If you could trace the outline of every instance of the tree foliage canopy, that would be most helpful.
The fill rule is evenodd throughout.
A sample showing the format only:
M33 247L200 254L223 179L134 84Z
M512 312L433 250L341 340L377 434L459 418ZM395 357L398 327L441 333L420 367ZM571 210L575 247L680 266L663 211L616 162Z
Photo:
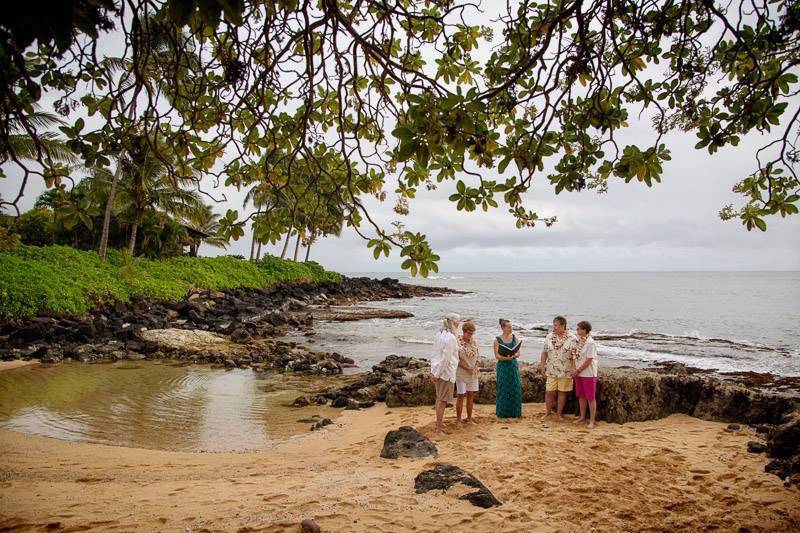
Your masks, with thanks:
M695 134L698 148L713 154L754 131L769 135L735 190L744 197L741 207L723 207L722 218L739 218L748 229L766 229L766 216L798 213L798 65L800 61L800 3L783 0L717 2L713 0L587 0L491 2L416 0L128 0L113 3L72 0L73 9L90 3L96 25L87 28L86 16L69 23L71 39L65 46L62 27L51 32L20 31L12 14L1 18L0 146L3 160L22 168L21 196L30 175L52 180L69 176L69 169L48 150L45 133L31 118L43 92L56 97L56 110L65 117L82 115L61 129L70 148L90 167L107 167L125 151L135 162L135 143L147 142L175 182L209 175L214 183L261 190L287 201L261 202L251 214L229 211L219 225L235 239L251 219L258 234L272 243L293 226L311 194L326 197L320 204L362 235L377 257L399 247L405 269L424 274L436 269L437 258L422 235L383 226L371 216L363 198L396 194L396 212L404 214L419 188L454 182L450 199L458 210L506 208L522 228L556 221L539 215L524 201L536 178L548 181L557 193L606 188L610 179L657 184L671 155L663 137L674 130ZM99 53L97 30L110 20L124 39L124 49L113 55ZM627 145L619 141L630 122L643 117L651 122L652 136ZM9 140L23 129L30 137L39 156L17 154ZM86 114L99 126L87 129ZM15 207L19 197L4 202Z

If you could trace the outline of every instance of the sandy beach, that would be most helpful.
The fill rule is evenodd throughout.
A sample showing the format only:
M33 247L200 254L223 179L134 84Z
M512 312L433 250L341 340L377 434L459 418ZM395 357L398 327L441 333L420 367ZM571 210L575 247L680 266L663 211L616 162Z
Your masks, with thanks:
M585 531L701 529L787 531L800 529L800 489L784 487L780 479L763 471L766 457L746 452L746 443L754 437L748 428L729 433L725 424L703 421L678 414L656 421L620 425L602 423L592 432L568 422L550 422L545 428L537 419L544 406L526 403L521 421L498 421L491 406L477 406L477 425L460 427L448 417L449 435L438 441L439 458L389 460L378 457L387 431L408 424L431 436L433 411L427 407L388 409L383 405L360 411L345 411L332 427L292 438L267 452L232 454L179 453L68 442L1 431L0 520L1 529L204 531L297 531L301 519L312 516L325 531L522 531ZM504 504L488 511L456 498L464 492L459 485L445 492L414 493L414 476L438 462L455 464L476 475Z

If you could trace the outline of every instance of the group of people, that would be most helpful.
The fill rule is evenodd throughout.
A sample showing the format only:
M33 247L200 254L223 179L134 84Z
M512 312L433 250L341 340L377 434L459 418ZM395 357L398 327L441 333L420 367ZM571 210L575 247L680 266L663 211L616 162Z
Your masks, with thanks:
M560 420L564 420L563 411L568 395L574 390L579 404L580 416L574 423L588 422L588 428L596 427L596 392L598 369L596 344L591 335L592 325L586 321L578 322L575 334L567 330L567 320L560 315L553 319L553 329L545 338L539 364L539 372L546 377L545 394L546 411L543 420L554 414ZM457 421L462 422L462 413L466 412L465 423L473 423L473 410L474 396L479 390L480 360L478 346L475 336L476 325L470 320L462 322L460 316L452 312L444 316L441 331L435 336L431 361L431 376L436 392L436 435L445 435L443 420L447 405L453 401L455 388ZM522 416L522 389L518 361L521 354L522 340L517 338L509 320L499 319L501 333L494 340L493 347L496 364L496 417L501 418L518 418Z

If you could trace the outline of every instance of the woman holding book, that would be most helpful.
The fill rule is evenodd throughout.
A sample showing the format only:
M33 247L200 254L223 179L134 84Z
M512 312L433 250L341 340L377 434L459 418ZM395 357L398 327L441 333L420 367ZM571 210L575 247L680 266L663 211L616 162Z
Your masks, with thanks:
M494 341L494 354L497 361L496 368L496 417L501 418L521 418L522 389L518 364L520 353L521 341L513 334L511 322L501 318L499 322L502 332Z

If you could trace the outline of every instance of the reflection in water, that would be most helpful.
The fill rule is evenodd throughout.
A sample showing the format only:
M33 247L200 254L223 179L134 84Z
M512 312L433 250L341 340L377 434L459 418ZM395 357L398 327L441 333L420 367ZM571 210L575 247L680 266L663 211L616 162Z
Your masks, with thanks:
M273 374L260 375L248 370L225 370L194 366L179 366L155 363L131 364L127 363L99 364L66 363L56 366L33 366L0 372L0 428L70 440L148 448L189 451L236 451L263 448L278 439L308 430L310 423L297 420L318 416L333 417L337 411L325 406L316 406L299 409L285 406L303 392L318 389L325 379L293 375Z

